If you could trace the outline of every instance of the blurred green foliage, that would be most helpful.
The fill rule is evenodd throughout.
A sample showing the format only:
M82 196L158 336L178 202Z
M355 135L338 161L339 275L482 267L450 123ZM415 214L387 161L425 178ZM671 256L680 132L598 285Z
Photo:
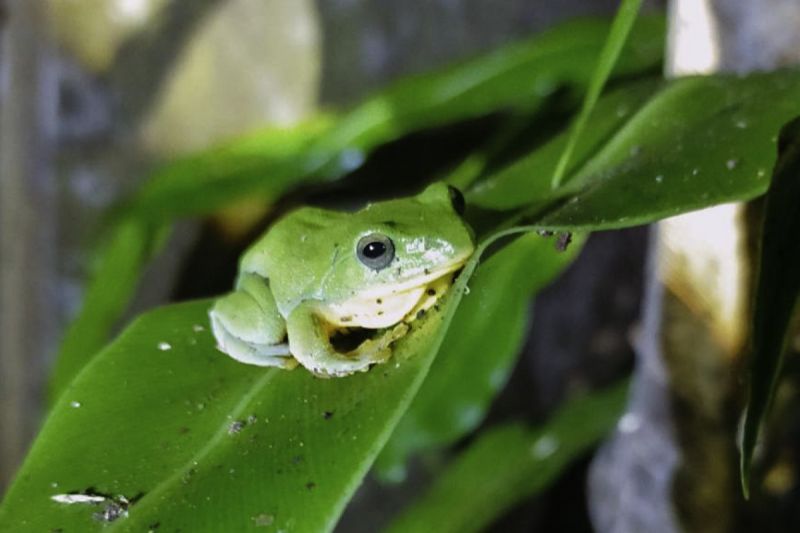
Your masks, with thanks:
M513 505L541 491L559 475L564 468L610 431L623 410L627 394L627 386L622 385L573 400L561 407L548 422L537 428L527 428L521 423L506 424L488 430L455 459L443 475L437 478L429 489L387 528L387 532L422 532L429 531L461 533L483 530Z

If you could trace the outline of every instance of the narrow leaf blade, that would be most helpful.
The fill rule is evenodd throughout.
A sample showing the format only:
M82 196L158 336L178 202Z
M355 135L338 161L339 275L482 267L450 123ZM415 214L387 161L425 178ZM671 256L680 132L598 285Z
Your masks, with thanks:
M740 476L744 495L749 495L751 464L760 429L768 413L780 375L786 346L789 326L793 315L796 311L800 294L800 244L797 237L800 233L800 211L796 205L800 196L800 122L795 121L793 127L787 128L782 159L767 196L761 239L760 261L752 325L749 395L744 422L741 447Z
M627 40L638 14L641 4L641 0L623 0L616 14L608 37L601 52L582 105L575 122L571 129L565 148L557 164L552 180L552 188L556 188L561 184L576 144L586 126L587 122Z

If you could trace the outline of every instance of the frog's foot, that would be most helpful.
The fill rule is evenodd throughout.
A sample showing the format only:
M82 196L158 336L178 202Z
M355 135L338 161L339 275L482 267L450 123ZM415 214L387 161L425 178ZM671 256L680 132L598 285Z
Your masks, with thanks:
M260 366L272 366L289 369L296 367L298 362L290 355L288 346L285 342L285 329L282 322L276 325L265 312L263 303L249 292L238 290L219 299L209 312L213 333L217 341L217 348L240 362Z
M380 333L375 337L363 341L354 349L347 352L338 351L330 342L330 330L312 313L294 312L288 321L290 351L304 367L319 377L341 377L357 372L367 371L373 364L385 362L392 354L391 344L406 334L410 329L407 323L401 323ZM300 334L292 334L296 330Z
M410 328L407 323L402 322L392 327L379 331L363 329L357 330L356 335L366 333L372 335L362 341L353 349L343 352L343 355L351 359L362 359L367 360L372 359L375 363L385 361L391 354L391 345L397 340L406 335ZM334 337L331 344L336 347L338 352L340 352L337 340Z
M290 354L288 344L261 344L248 342L236 336L226 329L217 315L212 310L210 314L213 333L217 341L217 349L223 352L238 361L247 364L266 367L277 367L285 369L294 369L298 363Z

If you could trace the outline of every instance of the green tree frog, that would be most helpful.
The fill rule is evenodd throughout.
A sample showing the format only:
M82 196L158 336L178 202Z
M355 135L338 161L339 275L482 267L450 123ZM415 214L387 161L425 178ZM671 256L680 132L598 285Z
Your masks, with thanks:
M408 332L412 321L424 314L449 287L454 274L474 251L473 232L462 219L464 201L457 189L435 182L416 196L370 204L358 212L347 213L307 207L295 211L280 220L246 251L241 260L235 290L216 301L209 314L218 349L242 363L291 369L300 364L318 376L343 376L366 369L391 357L393 343ZM355 335L361 342L351 349L344 349L331 339Z

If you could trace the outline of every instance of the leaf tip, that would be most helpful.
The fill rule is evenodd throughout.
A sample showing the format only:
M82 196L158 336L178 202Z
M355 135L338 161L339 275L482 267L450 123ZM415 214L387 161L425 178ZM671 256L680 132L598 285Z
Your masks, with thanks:
M748 453L742 450L740 458L740 483L743 497L747 502L750 498L750 476L751 460Z
M749 500L750 496L750 485L752 462L753 455L760 427L759 425L758 416L753 415L752 409L752 405L748 404L743 413L739 443L740 456L739 467L739 475L742 494L745 500Z

